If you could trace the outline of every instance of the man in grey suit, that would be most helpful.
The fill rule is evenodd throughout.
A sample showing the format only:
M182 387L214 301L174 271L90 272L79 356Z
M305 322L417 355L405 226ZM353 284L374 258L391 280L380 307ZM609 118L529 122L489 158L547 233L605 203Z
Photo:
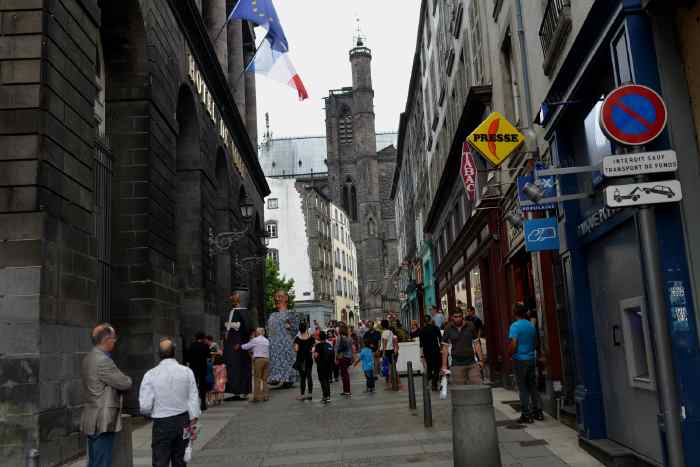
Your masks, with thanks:
M95 327L92 333L94 347L82 361L81 374L85 401L81 418L81 431L87 435L88 441L88 467L111 467L112 461L112 449L114 441L115 433L121 430L122 393L130 389L132 385L132 380L118 369L111 357L117 338L114 328L109 323L102 323Z

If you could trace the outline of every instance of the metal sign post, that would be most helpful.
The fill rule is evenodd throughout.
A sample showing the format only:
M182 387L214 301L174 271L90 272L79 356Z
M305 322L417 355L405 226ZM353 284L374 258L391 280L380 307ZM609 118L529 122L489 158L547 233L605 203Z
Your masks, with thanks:
M654 341L653 347L655 360L660 411L659 418L659 427L665 442L667 464L671 467L685 467L680 411L680 404L672 353L672 345L669 333L669 321L665 301L655 214L655 208L648 203L639 207L638 224L645 286L649 312L648 317ZM667 111L662 99L652 90L643 86L627 85L616 89L608 95L601 109L600 121L601 127L611 139L628 146L627 154L635 154L641 157L642 151L641 145L648 143L660 135L666 125ZM645 175L641 175L639 182L649 181Z

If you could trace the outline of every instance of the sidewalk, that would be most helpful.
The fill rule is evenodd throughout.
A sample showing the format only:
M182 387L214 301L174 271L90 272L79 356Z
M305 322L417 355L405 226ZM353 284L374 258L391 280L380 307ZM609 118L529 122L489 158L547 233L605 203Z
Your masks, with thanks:
M416 378L418 410L409 411L406 379L402 379L404 390L398 393L384 390L384 383L380 380L375 394L363 394L364 382L356 369L353 374L353 398L348 400L335 395L341 391L340 383L333 383L333 402L326 407L316 400L309 402L295 401L299 389L272 391L270 403L231 402L209 409L201 418L201 430L191 465L212 467L285 466L348 466L443 467L452 466L452 433L450 425L450 402L439 400L437 392L432 394L433 428L427 430L423 425L420 377ZM493 389L503 467L603 467L597 461L578 447L576 432L550 418L522 428L512 429L519 413L503 402L517 399L516 393L502 389ZM151 465L150 450L150 424L135 431L133 435L135 467ZM85 467L84 459L71 467Z

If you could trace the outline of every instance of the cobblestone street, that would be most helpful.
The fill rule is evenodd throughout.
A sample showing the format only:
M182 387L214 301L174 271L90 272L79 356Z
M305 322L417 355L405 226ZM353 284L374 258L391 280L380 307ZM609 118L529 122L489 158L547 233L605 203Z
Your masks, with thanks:
M310 403L297 401L298 389L272 391L270 403L252 404L245 402L228 402L207 411L201 419L202 430L190 465L211 467L286 466L452 466L452 436L450 424L450 401L440 401L437 393L432 393L434 428L424 429L420 377L416 378L418 406L416 412L409 410L405 377L401 393L386 391L384 381L379 381L376 394L364 394L364 381L356 368L352 373L354 396L349 400L336 396L329 406L321 405L317 399ZM553 466L596 467L602 466L578 447L576 433L549 417L526 428L511 429L507 420L517 418L518 413L502 401L515 399L515 393L501 389L494 389L494 396L503 467L548 467ZM134 467L151 465L150 424L134 431ZM72 467L84 467L85 461L75 463ZM339 391L339 383L334 383L333 391Z

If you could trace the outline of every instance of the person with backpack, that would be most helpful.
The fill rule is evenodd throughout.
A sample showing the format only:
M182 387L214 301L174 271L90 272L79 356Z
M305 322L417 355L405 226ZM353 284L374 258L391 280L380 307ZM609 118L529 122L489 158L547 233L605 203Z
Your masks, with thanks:
M314 348L314 358L316 362L318 378L322 389L322 398L321 402L325 404L330 403L330 385L331 381L332 365L335 359L333 348L327 341L327 336L326 332L322 331L319 334L319 341Z

